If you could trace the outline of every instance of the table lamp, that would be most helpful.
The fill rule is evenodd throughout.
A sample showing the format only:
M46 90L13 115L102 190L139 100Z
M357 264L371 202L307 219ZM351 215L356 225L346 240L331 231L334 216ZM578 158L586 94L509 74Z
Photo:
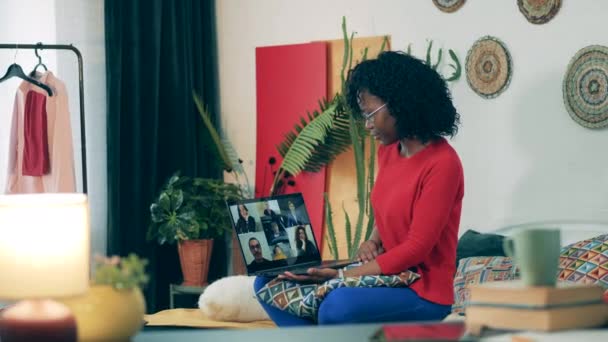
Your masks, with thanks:
M0 341L5 342L38 341L55 342L76 342L77 338L75 319L66 306L51 299L86 293L89 285L89 223L87 197L83 194L22 194L17 195L0 195L0 300L22 300L3 310L0 316Z

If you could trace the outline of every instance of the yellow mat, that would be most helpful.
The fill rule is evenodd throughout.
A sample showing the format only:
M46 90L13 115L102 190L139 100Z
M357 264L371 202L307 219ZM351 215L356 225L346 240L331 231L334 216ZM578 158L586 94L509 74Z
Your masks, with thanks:
M208 328L239 328L243 329L262 328L273 328L277 326L271 321L259 321L247 323L218 321L212 320L207 317L198 309L172 309L160 311L154 314L143 316L147 326L170 326Z

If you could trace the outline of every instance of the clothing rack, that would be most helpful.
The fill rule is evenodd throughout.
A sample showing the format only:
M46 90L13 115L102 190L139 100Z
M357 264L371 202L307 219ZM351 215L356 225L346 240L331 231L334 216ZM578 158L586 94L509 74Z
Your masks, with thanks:
M36 44L0 44L0 49L10 49L17 50L21 49L48 50L69 50L75 53L78 61L79 81L79 91L80 113L81 152L83 187L83 193L87 194L87 184L86 149L85 124L84 94L83 75L83 60L81 52L77 48L70 44L69 45L61 44L46 44L38 43Z

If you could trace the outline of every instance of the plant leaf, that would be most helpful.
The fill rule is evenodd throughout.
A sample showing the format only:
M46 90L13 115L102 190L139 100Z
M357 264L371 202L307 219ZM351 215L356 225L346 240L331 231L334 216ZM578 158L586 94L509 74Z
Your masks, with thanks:
M369 48L367 47L365 47L362 53L361 61L363 61L367 60L367 56Z
M234 169L230 159L223 145L219 134L212 122L209 114L203 103L202 98L193 90L193 98L199 113L213 141L219 155L223 163L225 168L230 170Z
M169 179L166 186L167 188L171 188L178 183L179 179L179 172L177 172L173 174Z
M346 70L352 70L353 52L353 45L352 43L354 39L355 33L354 31L351 33L350 40L348 43L348 69ZM342 84L342 94L345 94L346 92L346 84L344 81Z
M330 201L329 201L327 193L324 193L325 207L325 215L327 227L327 234L329 238L328 240L328 244L330 251L334 258L334 260L339 260L339 252L337 243L335 230L333 222L333 215Z
M383 40L380 49L379 48L379 53L385 51L385 50L389 45L388 37L386 34L383 38Z
M193 221L196 215L196 214L194 210L188 210L190 211L183 212L177 215L177 218L184 223L189 224Z
M427 48L426 55L426 63L428 66L432 66L431 61L431 51L433 43L433 40L430 40Z
M305 126L301 130L294 140L284 157L279 167L280 172L275 175L271 189L275 189L285 171L292 175L295 176L304 170L306 163L312 155L314 150L324 141L329 130L333 124L333 117L336 108L336 104L332 104L322 113L312 121Z
M454 70L454 71L451 76L446 79L447 82L450 82L458 80L461 76L462 71L462 67L460 63L458 58L455 53L452 49L449 49L448 52L450 56L450 57L454 62L454 64L450 64L450 65Z
M182 190L178 190L173 192L173 196L171 196L171 211L177 211L182 206L184 198L184 194Z
M163 220L164 214L163 210L162 209L159 204L155 203L152 203L150 207L151 218L152 222L159 222Z
M350 120L351 129L350 130L355 160L357 192L357 198L358 212L355 227L355 239L351 242L353 246L349 255L351 257L355 256L351 253L354 249L359 247L360 240L362 232L365 214L366 184L365 153L365 136L358 127L357 123L352 116Z
M343 202L342 207L345 217L345 228L347 247L347 252L349 257L353 257L353 248L352 235L350 218L345 208Z
M339 155L343 152L351 148L351 141L349 131L349 114L344 111L340 105L337 109L335 114L332 119L333 121L331 128L326 134L325 138L313 152L306 164L304 170L310 172L317 172L330 163ZM341 101L341 99L337 99L334 101Z
M161 192L159 199L158 204L161 210L165 212L170 212L171 210L171 200L168 193L167 192L163 192L162 194Z
M431 67L435 70L437 70L438 67L441 62L442 58L442 50L441 47L438 51L438 57L436 63Z
M346 19L344 15L342 18L342 26L341 24L342 29L344 46L343 57L342 65L340 73L342 87L345 83L346 76L345 74L346 70L346 66L348 65L350 46L348 38L348 34L346 24Z
M370 216L368 218L368 223L366 229L365 237L365 241L370 239L375 223L375 218L373 212L372 212Z

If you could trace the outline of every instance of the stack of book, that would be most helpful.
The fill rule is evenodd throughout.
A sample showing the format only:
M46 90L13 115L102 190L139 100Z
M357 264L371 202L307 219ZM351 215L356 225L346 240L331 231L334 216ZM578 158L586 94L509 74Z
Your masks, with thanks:
M589 285L561 283L554 287L527 287L517 281L506 281L489 283L471 287L470 300L465 310L467 330L478 335L483 328L506 330L519 330L552 331L571 329L580 329L598 327L608 323L608 305L602 302L604 289L596 285Z

